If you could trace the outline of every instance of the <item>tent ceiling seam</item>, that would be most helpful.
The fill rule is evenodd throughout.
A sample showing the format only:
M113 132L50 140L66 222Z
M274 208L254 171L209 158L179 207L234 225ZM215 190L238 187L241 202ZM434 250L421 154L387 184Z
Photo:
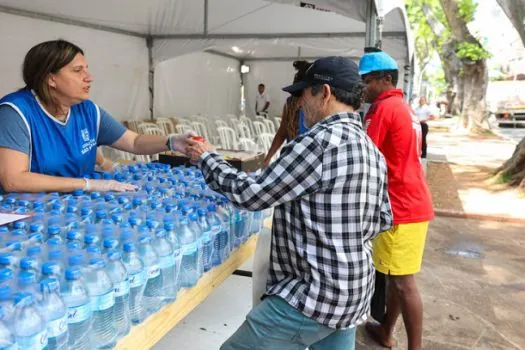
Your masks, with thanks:
M334 32L330 33L235 33L213 34L204 35L202 34L162 34L152 35L154 39L181 39L186 40L195 39L199 40L230 39L269 39L292 38L360 38L365 36L365 32ZM404 32L392 31L390 32L383 32L383 37L394 39L406 39L406 36Z

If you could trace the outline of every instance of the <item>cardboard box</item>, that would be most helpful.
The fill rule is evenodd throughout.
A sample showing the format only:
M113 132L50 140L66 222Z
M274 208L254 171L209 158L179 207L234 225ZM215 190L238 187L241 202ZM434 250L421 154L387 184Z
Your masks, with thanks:
M253 172L261 168L264 160L265 154L263 153L251 153L243 151L225 150L218 149L218 152L227 162L237 169L246 172ZM173 166L190 166L191 164L188 158L183 154L176 152L166 152L159 155L159 162Z

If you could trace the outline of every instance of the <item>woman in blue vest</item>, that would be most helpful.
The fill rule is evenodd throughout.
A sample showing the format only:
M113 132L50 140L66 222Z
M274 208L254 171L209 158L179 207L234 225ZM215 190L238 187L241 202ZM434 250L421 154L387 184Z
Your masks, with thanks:
M93 79L82 50L75 45L63 40L55 40L38 44L29 50L23 62L23 79L26 85L23 89L7 95L0 99L0 192L38 192L49 191L68 192L78 189L93 191L126 191L135 189L133 185L104 180L90 180L83 178L94 171L98 145L108 145L120 150L137 154L153 154L171 149L185 150L187 136L161 136L139 135L132 131L128 130L105 111L89 99L91 86Z
M270 148L265 158L263 165L266 168L277 151L285 141L289 142L299 135L305 133L308 129L305 124L304 119L304 115L298 104L298 97L290 96L286 101L283 109L280 126L273 140ZM310 67L311 63L304 61L294 61L293 65L297 72L294 77L294 83L302 79L307 69Z

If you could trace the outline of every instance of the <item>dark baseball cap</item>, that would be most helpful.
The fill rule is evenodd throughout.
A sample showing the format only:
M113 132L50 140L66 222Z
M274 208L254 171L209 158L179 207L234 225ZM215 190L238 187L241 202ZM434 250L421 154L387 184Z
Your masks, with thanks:
M356 83L360 83L362 81L357 64L350 59L345 57L335 56L321 58L315 61L306 72L303 79L293 84L282 89L284 91L296 95L303 91L306 88L315 84L327 84L333 87L348 91L352 89Z

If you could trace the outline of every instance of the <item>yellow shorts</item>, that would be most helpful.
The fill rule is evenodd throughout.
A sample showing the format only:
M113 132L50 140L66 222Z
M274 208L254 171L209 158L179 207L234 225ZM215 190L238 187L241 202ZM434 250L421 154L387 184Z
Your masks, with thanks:
M424 250L427 231L429 222L414 223L394 225L391 230L382 233L373 240L373 260L377 271L387 275L395 275L399 276L415 274L420 271Z

